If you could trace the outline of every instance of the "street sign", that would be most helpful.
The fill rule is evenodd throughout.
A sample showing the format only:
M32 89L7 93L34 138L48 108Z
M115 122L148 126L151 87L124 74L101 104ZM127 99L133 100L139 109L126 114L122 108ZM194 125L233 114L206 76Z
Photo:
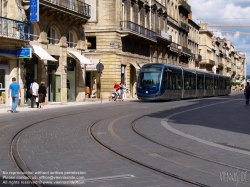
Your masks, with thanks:
M30 0L30 22L39 22L39 0Z
M99 62L96 66L97 71L101 74L104 68L104 65L103 64Z

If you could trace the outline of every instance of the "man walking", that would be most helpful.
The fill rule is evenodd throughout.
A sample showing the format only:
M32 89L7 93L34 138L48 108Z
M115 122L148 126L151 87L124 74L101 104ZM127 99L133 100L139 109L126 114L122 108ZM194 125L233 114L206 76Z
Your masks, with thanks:
M31 104L31 108L34 108L34 104L36 101L37 96L38 98L38 92L39 86L37 82L37 79L34 79L33 83L31 83L30 88L32 89ZM37 103L37 109L39 105L39 104L37 101L36 105Z
M249 105L250 91L250 86L248 81L247 84L245 87L244 94L245 94L246 104Z
M8 98L10 97L10 93L11 91L12 103L12 109L10 110L12 113L16 113L17 112L16 110L19 98L19 93L21 98L21 91L19 83L16 82L16 78L14 76L12 79L12 82L9 87L8 92Z

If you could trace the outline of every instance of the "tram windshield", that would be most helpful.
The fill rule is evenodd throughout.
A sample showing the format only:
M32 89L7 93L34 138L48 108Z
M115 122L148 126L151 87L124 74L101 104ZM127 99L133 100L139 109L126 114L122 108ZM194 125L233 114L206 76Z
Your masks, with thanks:
M143 71L139 73L138 78L137 87L143 89L151 90L155 90L155 89L159 88L160 78L161 73L161 69L159 68L160 69L156 68L158 69L154 69L154 71Z

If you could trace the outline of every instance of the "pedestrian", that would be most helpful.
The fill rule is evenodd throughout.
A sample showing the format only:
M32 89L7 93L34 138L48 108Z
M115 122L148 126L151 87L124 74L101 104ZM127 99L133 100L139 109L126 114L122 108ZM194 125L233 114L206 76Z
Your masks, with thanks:
M45 98L47 93L45 85L45 82L42 81L40 84L38 91L39 97L39 108L43 108L45 104Z
M250 86L248 81L247 84L245 87L244 92L247 106L248 105L249 105L250 91Z
M120 84L120 88L121 92L120 90L122 102L126 97L126 91L129 89L126 87L126 83L121 84L123 83Z
M38 92L39 86L37 82L37 79L34 79L30 86L31 90L32 88L31 103L31 108L34 108L34 103L38 104L37 105L37 109L39 105L38 100L35 99L38 98Z
M10 97L10 93L11 91L12 103L12 107L10 111L13 113L14 113L18 112L16 110L18 104L19 98L19 94L21 98L21 91L19 83L16 82L16 78L14 76L12 79L12 82L9 87L8 92L8 98Z
M119 92L120 86L116 81L114 84L114 88L117 93L118 90Z

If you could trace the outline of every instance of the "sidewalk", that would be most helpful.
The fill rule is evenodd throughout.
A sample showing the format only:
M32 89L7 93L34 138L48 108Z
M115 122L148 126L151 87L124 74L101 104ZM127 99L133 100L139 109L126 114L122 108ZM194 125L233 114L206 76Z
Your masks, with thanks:
M40 110L44 110L54 108L61 108L71 106L89 105L96 104L100 104L115 103L114 101L110 101L107 99L102 100L102 103L100 99L86 99L86 101L76 102L58 103L49 103L44 106L45 107L41 109L37 109L35 104L35 108L33 109L29 106L25 106L19 107L18 105L17 110L19 112L21 112L30 111L35 109ZM11 110L11 106L5 106L1 107L0 105L0 115L9 113L11 113L6 111ZM128 98L123 101L117 101L117 103L130 101L133 100L137 100L137 98Z

